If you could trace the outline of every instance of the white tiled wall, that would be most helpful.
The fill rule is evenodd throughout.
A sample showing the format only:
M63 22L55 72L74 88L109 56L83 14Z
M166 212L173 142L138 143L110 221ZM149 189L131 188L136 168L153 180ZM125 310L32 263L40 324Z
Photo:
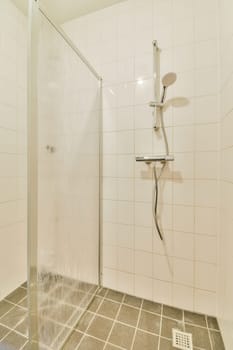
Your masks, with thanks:
M222 332L227 350L232 349L233 345L233 272L232 274L233 258L232 250L233 242L233 223L232 219L233 201L233 168L232 164L233 154L233 140L232 136L233 124L233 27L232 16L233 6L232 1L228 0L219 1L220 19L220 42L221 64L221 82L220 86L221 108L221 163L220 167L221 171L221 197L220 216L221 220L220 241L220 260L219 283L219 313Z
M106 9L65 24L64 28L102 75L104 80L103 97L103 187L104 285L132 294L188 309L212 314L216 313L217 250L218 220L218 119L219 115L218 98L218 71L217 0L129 0L110 8ZM147 102L153 100L153 70L152 39L157 39L162 50L161 59L161 74L171 71L176 71L178 78L176 84L169 89L168 97L185 97L189 99L188 106L181 108L170 108L165 114L165 120L171 152L175 154L175 162L169 166L161 181L160 215L165 238L165 245L161 244L155 231L152 216L152 191L153 187L152 170L148 165L135 163L135 155L163 153L164 149L160 133L152 131L153 117Z
M9 0L1 0L0 3L0 165L0 272L0 300L26 280L27 271L26 270L27 248L26 235L26 56L27 52L26 43L26 20L22 14L17 10Z

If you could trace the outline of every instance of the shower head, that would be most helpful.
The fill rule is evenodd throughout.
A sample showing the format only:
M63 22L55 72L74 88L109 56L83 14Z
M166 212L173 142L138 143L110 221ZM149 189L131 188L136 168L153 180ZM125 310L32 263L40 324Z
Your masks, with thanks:
M162 82L164 87L166 88L174 83L175 83L175 82L177 78L176 73L170 72L171 73L167 73L164 77L163 75Z
M175 73L171 72L169 73L168 73L162 78L163 90L162 96L161 99L161 103L164 103L166 95L166 91L169 86L175 83L176 79L177 79L177 75Z

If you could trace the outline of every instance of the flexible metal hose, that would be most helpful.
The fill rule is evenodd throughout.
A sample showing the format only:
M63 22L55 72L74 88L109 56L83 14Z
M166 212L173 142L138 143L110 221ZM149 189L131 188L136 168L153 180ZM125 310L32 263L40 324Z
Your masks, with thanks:
M164 120L163 109L162 107L160 110L160 115L161 127L164 139L166 154L168 156L170 154L169 149L168 141L166 132L164 124Z
M157 215L158 207L159 189L158 183L161 176L166 165L166 163L163 163L159 177L157 174L156 165L154 165L153 170L154 177L155 183L154 187L153 204L153 214L155 225L157 229L160 239L163 240L163 235L158 222L158 213Z
M159 175L158 177L157 172L156 165L154 165L153 170L155 184L154 186L153 205L153 214L155 225L157 229L157 231L161 240L163 240L163 235L158 222L158 204L159 192L159 188L158 183L161 176L166 165L166 161L165 163L164 161ZM161 108L161 113L160 117L161 123L161 127L164 139L165 147L166 151L166 155L169 155L169 148L166 131L164 125L163 111Z

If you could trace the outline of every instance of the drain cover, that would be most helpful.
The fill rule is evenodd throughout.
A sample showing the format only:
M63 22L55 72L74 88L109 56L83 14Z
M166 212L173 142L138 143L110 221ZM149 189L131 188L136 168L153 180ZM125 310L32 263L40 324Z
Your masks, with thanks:
M186 350L193 350L192 338L192 334L191 333L187 333L180 331L176 329L172 329L173 335L173 347L176 347L177 349Z

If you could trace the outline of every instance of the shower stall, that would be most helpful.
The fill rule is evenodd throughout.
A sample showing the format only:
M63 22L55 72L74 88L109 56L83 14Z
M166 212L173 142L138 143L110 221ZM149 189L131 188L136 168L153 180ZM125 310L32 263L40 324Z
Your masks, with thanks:
M229 350L233 349L233 276L232 272L233 148L232 136L233 124L233 28L231 0L29 0L0 0L0 350L157 350L174 349Z

